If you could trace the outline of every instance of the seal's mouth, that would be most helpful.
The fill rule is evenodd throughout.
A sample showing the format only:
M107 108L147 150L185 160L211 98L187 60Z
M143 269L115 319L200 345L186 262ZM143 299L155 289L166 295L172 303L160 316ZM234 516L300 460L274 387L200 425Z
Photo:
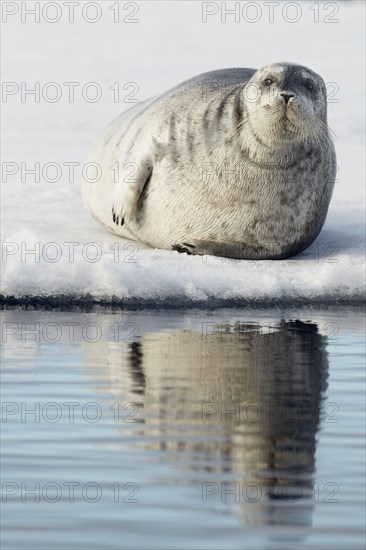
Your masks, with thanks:
M277 135L278 139L290 139L299 134L302 130L301 118L299 115L299 111L298 106L293 103L286 104L278 104L276 111L272 115L272 122L270 122L270 125L273 129Z
M290 99L289 101L283 104L282 109L282 116L280 117L282 120L284 125L290 129L291 125L293 127L297 125L299 116L299 110L298 105L295 99Z
M298 106L293 102L284 103L280 102L276 102L276 103L270 110L266 105L265 107L269 123L280 124L285 128L286 127L294 126L298 120L299 111Z

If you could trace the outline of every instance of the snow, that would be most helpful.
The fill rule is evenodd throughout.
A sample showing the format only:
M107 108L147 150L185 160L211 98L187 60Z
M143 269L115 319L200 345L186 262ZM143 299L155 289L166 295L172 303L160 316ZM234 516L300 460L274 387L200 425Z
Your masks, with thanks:
M59 22L52 24L42 20L36 24L30 17L22 24L19 14L12 15L2 26L3 80L32 88L38 81L41 90L39 103L30 94L22 100L20 92L8 96L2 104L2 296L7 299L46 298L89 301L182 304L241 304L245 303L353 301L362 299L365 288L364 231L365 193L364 184L364 2L332 3L339 7L338 23L324 23L325 5L320 3L320 22L315 24L310 2L300 2L302 15L297 23L289 23L282 15L282 2L272 24L262 4L262 18L255 24L241 18L239 22L228 16L226 23L221 22L220 13L210 16L202 23L202 2L139 2L138 23L113 23L112 2L101 2L101 20L93 24L83 20L75 8L75 23L68 23L66 9L61 1L62 16ZM300 256L286 261L238 261L219 258L181 255L176 252L150 249L138 243L127 243L97 225L83 206L80 190L80 173L88 151L100 131L130 104L121 101L131 94L141 100L157 94L196 74L223 67L243 66L256 68L275 61L290 61L307 65L321 74L334 92L334 102L329 103L329 123L334 132L339 168L338 179L325 226L315 243ZM102 99L94 103L84 100L81 91L89 82L96 82L102 91ZM43 87L50 82L57 82L62 93L60 100L54 103L44 100L42 92L50 98L56 89ZM65 82L78 82L73 103L68 100L68 88ZM23 172L39 162L40 181ZM114 102L114 92L109 88L117 81L120 89L120 102ZM50 181L57 172L46 163L59 163L58 181ZM68 164L76 162L74 178L70 177ZM4 169L18 171L5 177ZM220 10L221 3L210 3Z

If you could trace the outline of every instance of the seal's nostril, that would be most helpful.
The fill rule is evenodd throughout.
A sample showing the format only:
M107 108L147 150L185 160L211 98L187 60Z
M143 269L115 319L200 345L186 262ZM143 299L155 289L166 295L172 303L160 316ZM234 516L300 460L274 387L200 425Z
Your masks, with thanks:
M297 97L294 95L296 94L287 93L283 92L279 94L285 99L286 104L288 103L289 99Z

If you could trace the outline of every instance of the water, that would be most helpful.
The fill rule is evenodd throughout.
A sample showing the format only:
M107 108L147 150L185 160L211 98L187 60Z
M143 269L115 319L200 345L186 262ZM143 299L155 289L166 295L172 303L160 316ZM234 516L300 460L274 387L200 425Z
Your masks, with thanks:
M337 307L325 309L295 309L158 312L124 312L99 309L91 312L29 311L12 309L2 312L2 548L7 549L284 549L353 549L364 548L364 314L360 308Z

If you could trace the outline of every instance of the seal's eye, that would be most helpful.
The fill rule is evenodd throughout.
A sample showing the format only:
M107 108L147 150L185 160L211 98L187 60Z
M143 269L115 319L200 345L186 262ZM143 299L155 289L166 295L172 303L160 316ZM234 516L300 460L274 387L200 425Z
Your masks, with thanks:
M269 86L273 84L273 80L270 78L268 78L264 80L264 84L267 86Z
M304 84L307 90L308 89L309 91L313 91L315 87L314 88L314 84L310 81L305 81Z

